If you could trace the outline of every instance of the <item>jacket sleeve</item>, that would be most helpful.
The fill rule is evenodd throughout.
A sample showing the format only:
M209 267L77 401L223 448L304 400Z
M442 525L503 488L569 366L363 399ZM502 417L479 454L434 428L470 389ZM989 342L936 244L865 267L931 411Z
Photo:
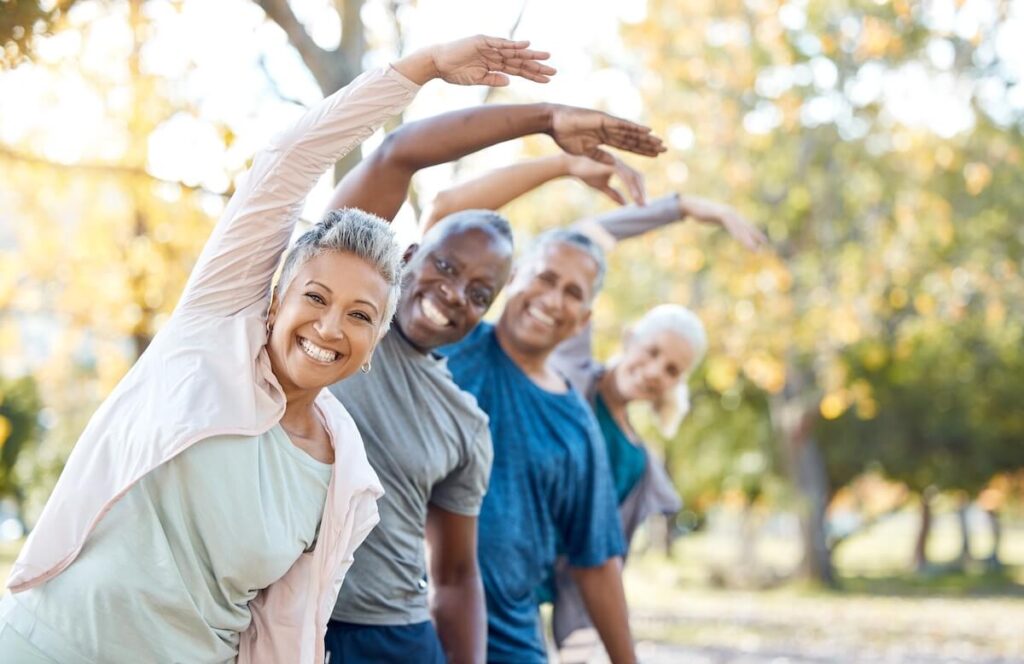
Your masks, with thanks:
M278 136L257 155L245 180L233 196L193 269L177 310L216 316L229 316L248 311L266 309L272 279L298 219L305 198L322 174L338 160L371 135L387 118L403 110L420 88L392 68L367 72L305 113L293 127Z
M619 241L640 235L674 222L682 220L677 194L670 194L650 201L647 205L641 206L633 205L620 207L610 212L582 219L576 222L575 227L597 227L616 241Z

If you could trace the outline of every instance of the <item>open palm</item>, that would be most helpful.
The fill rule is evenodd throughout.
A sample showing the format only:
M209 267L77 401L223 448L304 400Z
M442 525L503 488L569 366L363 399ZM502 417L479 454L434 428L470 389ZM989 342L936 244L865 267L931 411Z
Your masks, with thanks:
M656 156L666 150L660 138L652 134L650 128L598 111L566 106L557 106L553 115L551 134L558 145L566 152L573 155L583 155L605 164L614 165L614 158L600 147L604 146L611 147L651 157Z
M478 35L438 46L432 55L433 61L439 77L447 82L460 85L484 85L500 87L508 85L510 76L517 76L536 82L546 83L557 70L538 61L550 58L549 53L528 49L529 41L513 41L505 39Z

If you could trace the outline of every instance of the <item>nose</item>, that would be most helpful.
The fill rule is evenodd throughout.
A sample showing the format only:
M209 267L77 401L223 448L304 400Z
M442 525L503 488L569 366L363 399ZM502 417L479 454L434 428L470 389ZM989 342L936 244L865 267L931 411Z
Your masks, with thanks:
M463 285L460 283L451 284L445 283L439 283L439 289L443 299L450 307L457 308L461 308L465 306L466 302Z
M324 342L330 342L338 341L345 338L343 321L345 317L341 314L330 313L326 313L313 323L314 329Z

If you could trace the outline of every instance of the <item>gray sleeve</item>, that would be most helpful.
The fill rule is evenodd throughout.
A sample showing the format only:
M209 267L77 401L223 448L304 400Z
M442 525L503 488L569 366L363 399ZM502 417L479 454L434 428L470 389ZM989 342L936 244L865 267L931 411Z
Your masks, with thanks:
M679 203L678 194L670 194L650 201L644 206L625 206L604 214L582 219L576 222L575 226L596 224L618 241L637 236L682 219Z
M493 457L493 451L488 423L486 418L472 435L466 446L463 458L455 469L432 489L430 503L444 510L458 515L474 517L478 516L484 495L487 489Z
M593 334L592 322L588 322L584 328L577 334L561 343L551 355L550 362L581 394L589 395L591 384L600 367L593 356L592 340Z

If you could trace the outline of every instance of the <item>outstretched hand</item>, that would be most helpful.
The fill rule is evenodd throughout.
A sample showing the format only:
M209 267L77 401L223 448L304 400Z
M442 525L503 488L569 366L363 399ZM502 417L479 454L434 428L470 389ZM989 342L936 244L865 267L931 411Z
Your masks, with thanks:
M638 205L646 205L646 198L644 178L640 172L627 165L619 159L613 157L613 164L608 164L596 161L585 156L568 156L568 173L592 188L603 193L620 205L624 205L628 202L621 192L609 183L613 175L618 177L625 186L631 199Z
M549 58L550 53L528 49L530 41L513 41L505 39L479 35L435 46L429 50L436 77L453 84L464 85L485 85L499 87L509 85L509 76L517 76L540 83L547 83L557 70L540 62Z
M767 245L767 238L764 233L740 215L732 208L726 205L695 196L679 195L680 212L684 217L689 216L700 222L721 226L734 238L750 250L757 250Z
M650 128L598 111L567 106L555 106L552 116L551 135L559 146L566 152L573 155L583 155L610 166L614 164L614 156L601 149L601 146L613 147L645 156L654 157L666 150L660 138L652 134Z

